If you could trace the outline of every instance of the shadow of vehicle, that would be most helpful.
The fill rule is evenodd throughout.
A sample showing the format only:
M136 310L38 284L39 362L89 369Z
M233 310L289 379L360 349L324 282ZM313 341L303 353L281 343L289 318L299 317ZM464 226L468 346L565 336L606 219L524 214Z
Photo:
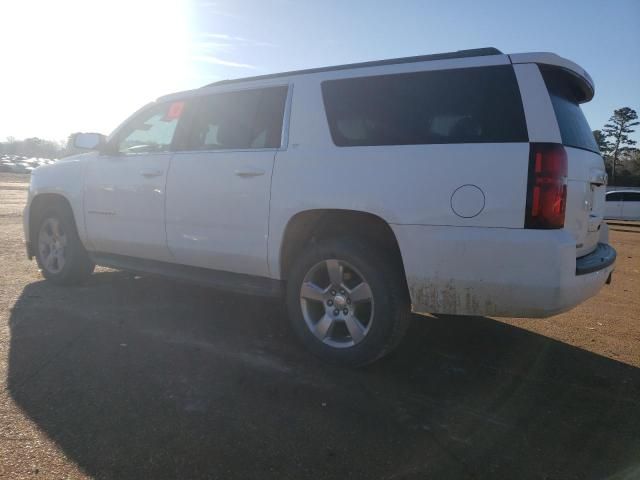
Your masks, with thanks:
M290 333L278 302L226 294L156 278L141 278L120 272L101 272L80 287L62 288L41 281L26 286L12 313L8 386L14 400L85 472L98 478L392 478L396 479L451 478L525 478L582 479L640 475L640 369L484 317L416 317L406 339L395 354L365 369L347 370L326 366L303 351Z

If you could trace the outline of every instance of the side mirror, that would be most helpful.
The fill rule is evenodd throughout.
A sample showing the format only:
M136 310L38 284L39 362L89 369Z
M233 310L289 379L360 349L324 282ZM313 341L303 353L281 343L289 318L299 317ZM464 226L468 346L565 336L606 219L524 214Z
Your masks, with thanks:
M97 133L79 133L74 136L73 144L75 148L89 150L96 150L100 149L104 146L106 142L106 138L104 135Z

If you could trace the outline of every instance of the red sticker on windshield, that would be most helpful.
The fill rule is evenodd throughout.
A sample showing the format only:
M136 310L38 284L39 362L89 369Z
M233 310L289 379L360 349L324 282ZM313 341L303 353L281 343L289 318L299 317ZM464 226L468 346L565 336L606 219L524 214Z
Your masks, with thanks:
M165 120L169 121L177 119L181 117L184 107L184 101L179 101L171 104L165 116Z

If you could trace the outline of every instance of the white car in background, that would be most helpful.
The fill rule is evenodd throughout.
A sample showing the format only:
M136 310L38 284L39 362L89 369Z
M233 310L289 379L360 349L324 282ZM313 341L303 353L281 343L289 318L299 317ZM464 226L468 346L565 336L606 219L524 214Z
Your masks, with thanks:
M606 193L605 219L632 220L640 220L640 190L622 189L614 191L610 191Z
M251 294L284 296L293 328L309 350L330 361L348 365L368 364L392 350L404 335L413 311L449 314L532 317L545 317L570 309L598 292L610 277L616 256L603 221L606 174L602 158L579 104L591 100L595 91L591 77L579 66L552 53L505 54L492 48L313 69L227 81L162 97L135 113L107 138L97 134L78 134L74 145L95 150L34 170L23 222L29 257L35 256L45 278L64 284L89 276L95 264L170 276Z

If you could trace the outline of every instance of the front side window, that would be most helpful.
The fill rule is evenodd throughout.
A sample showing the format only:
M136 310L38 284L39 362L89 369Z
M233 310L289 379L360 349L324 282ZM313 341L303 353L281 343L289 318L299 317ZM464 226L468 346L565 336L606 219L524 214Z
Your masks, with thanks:
M522 103L514 71L511 66L484 67L420 72L325 81L321 86L327 118L334 143L338 146L409 145L426 144L528 142L528 135Z
M610 202L617 201L621 201L623 197L623 196L622 192L612 192L606 194L606 201L612 201Z
M179 101L156 105L142 112L124 127L117 137L117 153L124 154L162 152L170 150L171 145L176 128L184 107L184 102Z
M213 94L195 99L187 149L192 150L217 150L279 148L281 144L283 121L287 92L287 86Z

